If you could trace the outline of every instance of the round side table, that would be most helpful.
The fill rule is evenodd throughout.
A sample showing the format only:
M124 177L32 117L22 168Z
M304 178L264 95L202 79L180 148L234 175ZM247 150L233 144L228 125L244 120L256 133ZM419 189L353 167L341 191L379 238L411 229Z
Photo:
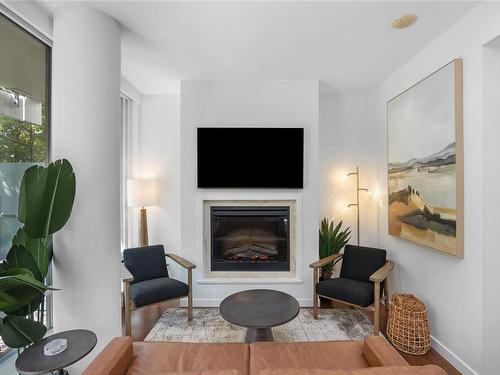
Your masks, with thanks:
M97 342L97 337L94 332L87 330L79 329L75 330L64 331L47 337L31 346L22 352L17 359L15 365L18 372L25 375L38 375L55 373L59 375L66 375L69 373L63 369L77 362L86 356L95 346ZM59 338L63 338L67 340L67 348L62 352L56 355L48 356L44 355L44 347L48 342Z
M230 323L247 328L245 343L251 343L259 341L274 341L273 333L271 328L277 326L287 323L292 320L298 315L300 308L296 299L286 293L272 290L259 289L239 292L229 296L222 301L219 308L220 314L224 319Z

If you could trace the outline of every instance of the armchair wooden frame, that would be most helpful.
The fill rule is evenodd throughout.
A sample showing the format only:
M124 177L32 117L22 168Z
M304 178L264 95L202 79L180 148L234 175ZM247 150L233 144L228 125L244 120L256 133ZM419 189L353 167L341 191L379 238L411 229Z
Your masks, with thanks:
M139 309L143 307L136 307L130 299L130 287L133 277L122 263L122 274L121 276L123 288L124 314L125 332L126 336L131 336L131 311ZM193 317L193 304L192 281L192 270L196 268L196 265L177 255L169 253L164 255L169 258L187 270L188 274L188 316L188 321L191 321ZM178 297L154 303L146 306L156 305L167 301L173 301L185 298L185 296Z
M370 276L370 281L374 282L374 302L372 305L365 307L354 304L344 301L317 294L316 289L316 284L318 283L319 271L323 266L330 263L341 259L344 254L335 254L319 260L311 264L310 267L313 268L313 318L318 319L318 297L322 297L328 299L346 304L353 307L359 308L373 312L374 316L374 335L379 335L380 325L380 303L382 299L381 296L381 284L387 277L394 267L394 263L391 261L386 261L386 264L379 269ZM387 283L384 283L384 301L386 310L388 309L389 293Z

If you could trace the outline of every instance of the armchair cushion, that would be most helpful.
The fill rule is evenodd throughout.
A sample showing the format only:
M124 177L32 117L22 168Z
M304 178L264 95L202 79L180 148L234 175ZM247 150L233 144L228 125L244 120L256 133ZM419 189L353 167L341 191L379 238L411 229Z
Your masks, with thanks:
M371 305L374 301L374 283L344 278L338 278L323 280L316 284L316 290L317 294L327 297L337 299L364 307Z
M165 277L148 280L135 283L130 286L130 298L136 307L139 307L174 298L179 297L187 296L189 291L188 285L177 280Z
M386 251L381 249L351 245L346 245L345 247L340 275L341 278L353 279L366 282L370 282L370 276L379 269L385 265L386 261Z
M169 277L165 257L165 253L163 245L155 245L151 246L125 249L123 254L124 264L134 278L133 284L135 283L158 278Z

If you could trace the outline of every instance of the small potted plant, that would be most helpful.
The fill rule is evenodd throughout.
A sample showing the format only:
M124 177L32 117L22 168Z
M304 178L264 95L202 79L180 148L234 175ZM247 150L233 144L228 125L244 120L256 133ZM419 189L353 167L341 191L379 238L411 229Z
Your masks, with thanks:
M347 244L350 239L351 232L349 227L342 229L342 220L334 227L334 221L324 217L320 224L319 237L319 258L321 259L339 253L342 248ZM320 278L322 280L331 278L335 262L332 262L322 267Z

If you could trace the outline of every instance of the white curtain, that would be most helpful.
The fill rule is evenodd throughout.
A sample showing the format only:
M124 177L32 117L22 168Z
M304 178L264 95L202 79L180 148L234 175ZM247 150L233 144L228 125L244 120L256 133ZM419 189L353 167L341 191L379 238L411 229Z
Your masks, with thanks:
M140 104L136 101L123 93L121 94L121 123L122 127L121 168L121 187L120 191L121 199L121 211L120 215L121 219L121 250L130 247L136 242L137 234L130 228L136 228L136 223L137 219L131 210L127 205L127 179L133 178L133 172L136 166L138 142L139 110Z

